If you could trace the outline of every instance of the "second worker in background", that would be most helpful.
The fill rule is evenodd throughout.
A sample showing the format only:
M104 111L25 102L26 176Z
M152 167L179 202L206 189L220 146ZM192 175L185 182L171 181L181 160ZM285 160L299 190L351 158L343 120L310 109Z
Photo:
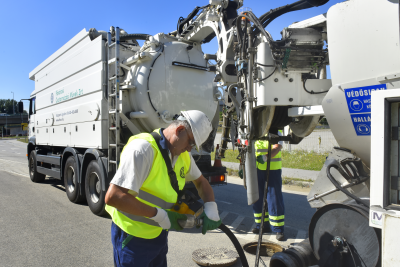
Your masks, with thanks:
M284 238L284 215L285 211L282 190L282 164L281 151L283 143L281 140L279 143L271 146L271 155L269 179L267 193L267 202L268 204L265 210L265 215L263 233L270 233L271 231L276 234L276 239L281 242ZM259 200L253 204L253 209L256 226L253 230L253 233L258 234L260 230L264 191L267 175L267 167L268 141L257 140L255 144L255 152L256 150L258 184L259 190ZM282 136L281 130L279 130L277 135Z

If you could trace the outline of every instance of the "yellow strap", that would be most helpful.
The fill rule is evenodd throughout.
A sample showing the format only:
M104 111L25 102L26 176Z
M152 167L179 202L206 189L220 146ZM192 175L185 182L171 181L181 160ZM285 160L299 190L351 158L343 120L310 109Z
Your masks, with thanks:
M275 226L284 226L284 222L279 222L279 223L271 221L270 220L270 225Z
M269 217L273 220L280 220L284 219L284 215L279 216L275 216L269 215Z
M255 223L261 223L261 219L255 219ZM264 222L266 222L270 220L268 218L264 218Z
M254 213L254 217L261 217L262 215L262 213ZM268 212L265 212L265 215L268 216Z

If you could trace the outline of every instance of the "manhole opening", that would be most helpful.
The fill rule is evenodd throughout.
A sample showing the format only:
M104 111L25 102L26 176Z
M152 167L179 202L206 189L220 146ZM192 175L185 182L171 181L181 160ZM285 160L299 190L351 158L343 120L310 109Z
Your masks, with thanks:
M270 242L262 242L261 244L260 255L262 256L264 256L273 257L271 256L278 252L282 252L284 249L280 245ZM243 244L243 249L247 252L251 254L256 255L257 248L258 242L251 242L244 245Z

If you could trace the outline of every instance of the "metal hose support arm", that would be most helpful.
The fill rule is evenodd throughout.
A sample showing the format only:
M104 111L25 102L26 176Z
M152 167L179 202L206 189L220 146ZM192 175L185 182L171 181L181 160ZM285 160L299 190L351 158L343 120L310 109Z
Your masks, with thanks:
M249 265L246 257L242 247L237 239L233 233L222 223L221 224L218 228L226 234L229 238L235 247L238 253L243 266L245 267L249 267Z
M328 179L331 181L334 186L342 192L349 197L353 199L357 202L369 208L369 203L367 203L353 194L348 191L342 187L332 175L330 172L330 170L332 167L336 169L340 172L340 174L346 178L347 175L343 172L337 164L333 163L332 163L328 165L326 169Z
M135 40L148 40L148 38L152 35L146 34L124 34L126 35L121 35L120 37L120 41Z

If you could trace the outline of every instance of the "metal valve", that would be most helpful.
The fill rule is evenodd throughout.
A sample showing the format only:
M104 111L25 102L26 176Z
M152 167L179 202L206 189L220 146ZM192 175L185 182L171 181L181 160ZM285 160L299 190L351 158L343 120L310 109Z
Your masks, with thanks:
M193 215L188 214L184 214L187 216L187 220L178 220L179 225L183 228L192 228L196 226L196 227L200 227L203 223L203 219L197 217Z

